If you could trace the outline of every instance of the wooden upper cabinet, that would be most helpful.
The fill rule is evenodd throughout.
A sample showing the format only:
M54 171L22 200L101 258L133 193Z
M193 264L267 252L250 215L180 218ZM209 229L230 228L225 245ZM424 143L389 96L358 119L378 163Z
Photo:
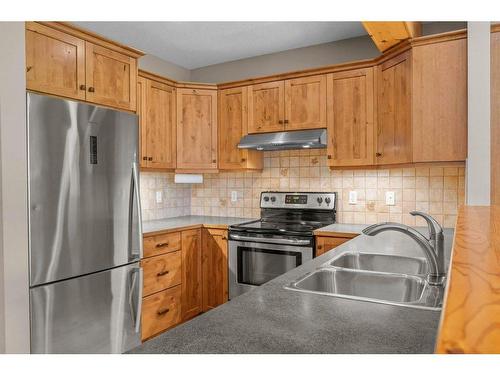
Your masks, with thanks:
M138 117L139 115L140 137L140 168L147 168L148 164L147 149L147 128L146 113L147 115L146 102L147 79L140 76L138 76L137 81L137 90L136 101L137 99L136 110Z
M137 70L136 59L120 53L86 41L86 67L87 101L133 111L136 111L136 84Z
M26 22L26 79L27 89L75 99L84 100L86 96L85 85L85 41L75 37L34 22Z
M378 82L377 87L378 91L377 98L377 141L376 164L387 164L410 163L412 160L412 134L411 111L411 53L407 51L379 65L377 74Z
M236 169L263 169L263 154L257 151L237 149L237 146L243 136L248 133L248 87L240 87L238 88L228 89L219 91L218 96L218 100L219 112L218 116L219 124L218 132L219 160L219 169L231 170Z
M254 85L250 86L248 93L248 108L249 112L248 125L248 133L255 133L276 132L284 130L284 81L277 81Z
M177 169L217 169L217 90L201 89L179 88L177 91Z
M228 253L227 230L215 229L210 229L204 228L202 231L202 259L203 311L207 311L228 301Z
M175 168L176 162L175 155L176 143L175 139L176 117L176 89L168 85L147 79L146 106L146 127L147 149L147 165L149 168L162 169L171 169Z
M412 52L412 80L413 148L413 162L450 161L462 161L466 159L467 153L467 39L459 39L419 44L414 46Z
M326 79L326 75L319 75L315 76L285 80L285 117L284 122L285 126L285 130L295 130L317 128L326 128L326 92L327 88Z
M181 297L182 303L182 319L185 320L192 318L202 312L202 274L201 251L201 229L190 230L182 231L182 279L181 285L182 289L182 293Z
M374 78L373 67L355 70L328 74L327 79L328 150L328 161L330 166L350 166L373 165L374 161Z

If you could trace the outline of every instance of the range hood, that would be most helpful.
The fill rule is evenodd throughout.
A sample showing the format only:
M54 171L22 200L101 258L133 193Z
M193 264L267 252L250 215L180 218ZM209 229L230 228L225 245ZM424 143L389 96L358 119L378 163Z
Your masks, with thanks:
M245 135L240 141L237 148L244 149L253 149L261 151L281 150L300 149L309 149L326 148L327 134L326 129L315 129L313 130L291 131L255 134Z

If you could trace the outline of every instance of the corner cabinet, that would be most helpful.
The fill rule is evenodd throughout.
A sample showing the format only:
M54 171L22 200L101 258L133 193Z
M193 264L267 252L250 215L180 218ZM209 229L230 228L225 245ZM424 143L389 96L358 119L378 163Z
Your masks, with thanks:
M202 171L217 170L217 89L205 89L177 88L177 169L188 171Z
M376 164L380 164L384 165L391 164L412 163L412 144L411 99L412 92L411 87L411 52L407 51L384 62L377 67L377 130L376 153Z
M248 134L248 87L241 87L232 89L220 90L218 93L218 104L219 108L218 113L218 131L219 163L219 169L224 170L259 170L263 168L263 153L253 150L248 150L238 149L237 146L243 136Z
M140 119L141 135L141 168L146 169L174 169L176 165L176 144L175 140L176 122L176 88L162 81L156 79L152 79L150 74L140 72L138 77L137 96L137 111Z
M26 22L26 79L27 89L35 91L89 102L97 104L130 111L136 111L136 93L137 59L142 53L106 40L101 40L94 35L68 25L64 23L54 22L43 23L33 22Z
M374 164L374 67L366 68L328 74L327 79L327 115L328 131L327 154L329 166L361 166Z

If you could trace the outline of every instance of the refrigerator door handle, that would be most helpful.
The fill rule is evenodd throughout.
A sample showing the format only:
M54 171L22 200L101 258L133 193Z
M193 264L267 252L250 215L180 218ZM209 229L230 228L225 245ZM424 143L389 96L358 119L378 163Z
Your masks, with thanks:
M140 195L139 176L139 170L137 162L133 162L132 166L133 184L133 194L131 194L130 209L133 213L133 201L135 197L137 208L137 228L139 239L139 258L137 259L142 259L143 255L142 225L142 215ZM129 236L131 242L132 240L132 226L133 220L130 220L130 225L129 232L130 230Z
M134 325L134 329L136 333L140 333L141 321L142 300L143 288L143 271L141 267L137 267L132 270L132 281L130 289L129 304L131 312L132 317L132 321ZM137 295L137 300L134 307L133 301L134 295ZM134 293L136 289L137 289L137 293ZM137 278L140 280L137 282Z

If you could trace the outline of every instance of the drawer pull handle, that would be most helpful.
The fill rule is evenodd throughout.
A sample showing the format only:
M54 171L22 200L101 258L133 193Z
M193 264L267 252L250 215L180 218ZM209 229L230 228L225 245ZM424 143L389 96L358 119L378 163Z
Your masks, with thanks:
M169 312L170 311L169 308L164 308L166 309L162 309L157 311L157 315L159 315L160 316L165 314Z
M164 243L160 243L156 244L156 248L162 248L167 246L170 244L167 242L162 242Z
M96 92L95 91L94 87L90 87L89 86L88 91L94 93L92 92Z
M167 270L159 272L157 274L158 277L163 276L168 274L170 272Z

